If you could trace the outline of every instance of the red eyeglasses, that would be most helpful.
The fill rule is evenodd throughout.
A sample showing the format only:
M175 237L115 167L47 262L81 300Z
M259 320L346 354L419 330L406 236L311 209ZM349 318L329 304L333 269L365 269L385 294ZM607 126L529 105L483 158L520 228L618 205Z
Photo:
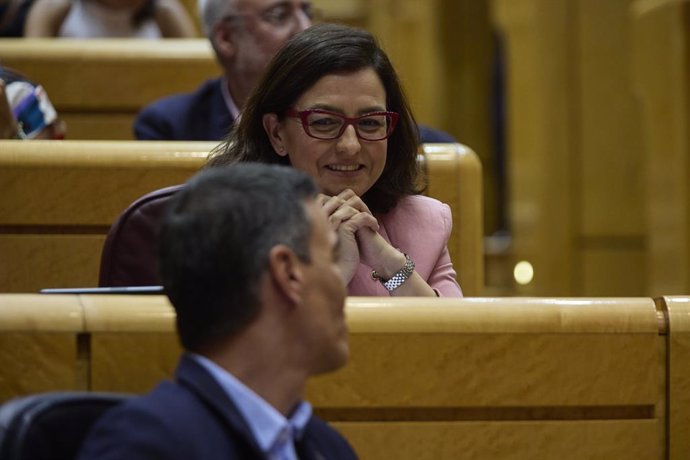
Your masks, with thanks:
M372 112L356 117L346 117L341 114L319 109L314 109L299 111L291 108L286 111L286 116L300 119L304 130L307 135L314 138L324 140L332 140L341 137L347 127L352 124L358 138L369 141L377 141L387 139L393 133L399 117L398 113L387 111Z

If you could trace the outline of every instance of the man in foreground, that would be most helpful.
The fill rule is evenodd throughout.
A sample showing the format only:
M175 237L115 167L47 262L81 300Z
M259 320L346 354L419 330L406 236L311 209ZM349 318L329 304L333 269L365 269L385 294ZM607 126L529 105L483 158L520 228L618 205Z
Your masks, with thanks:
M344 310L345 286L337 264L338 240L316 198L317 190L311 179L291 167L245 164L206 170L194 177L174 198L162 224L160 238L160 262L163 285L177 315L177 330L184 352L178 364L174 381L166 381L145 396L133 399L113 409L98 421L85 443L79 459L224 459L352 459L357 457L344 438L311 413L311 406L302 399L307 377L341 368L348 358L348 341Z

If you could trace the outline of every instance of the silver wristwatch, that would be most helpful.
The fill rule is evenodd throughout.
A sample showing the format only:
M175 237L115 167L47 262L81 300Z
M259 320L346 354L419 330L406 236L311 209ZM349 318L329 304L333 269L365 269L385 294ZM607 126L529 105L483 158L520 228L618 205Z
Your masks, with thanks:
M372 271L372 278L381 282L386 289L390 292L392 292L406 282L415 270L415 264L408 254L404 254L406 261L403 267L388 280L384 280L377 274L375 270Z

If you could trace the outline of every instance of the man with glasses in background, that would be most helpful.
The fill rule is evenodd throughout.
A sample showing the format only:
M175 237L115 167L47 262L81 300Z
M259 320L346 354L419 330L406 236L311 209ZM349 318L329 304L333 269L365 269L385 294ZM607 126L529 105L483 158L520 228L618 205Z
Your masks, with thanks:
M166 97L147 106L139 113L134 125L134 136L140 140L222 140L237 118L249 94L272 57L287 40L311 25L315 13L311 2L296 0L198 0L198 6L204 32L210 41L223 72L223 77L206 81L194 92Z
M309 27L314 19L316 11L311 2L295 0L198 0L199 12L205 33L210 40L218 60L223 70L223 77L206 82L193 93L180 94L161 99L145 107L139 114L134 125L134 136L140 140L176 140L221 141L232 127L253 87L259 80L269 61L288 39ZM457 142L449 133L419 125L420 143Z

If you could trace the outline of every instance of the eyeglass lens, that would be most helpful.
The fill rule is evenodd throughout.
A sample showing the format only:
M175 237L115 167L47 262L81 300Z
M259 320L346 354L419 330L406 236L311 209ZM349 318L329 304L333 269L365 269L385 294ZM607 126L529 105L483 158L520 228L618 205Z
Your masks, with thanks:
M346 121L341 117L335 114L331 114L312 112L306 118L306 122L305 126L308 130L310 135L321 139L334 139L340 137L346 128ZM352 123L359 137L366 140L380 140L387 137L392 124L390 115L382 114L364 116L359 118Z
M287 3L280 3L268 9L260 15L261 17L268 22L275 25L282 25L286 24L292 20L300 9L306 17L311 20L314 18L314 10L312 4L308 2L301 3L297 8Z

